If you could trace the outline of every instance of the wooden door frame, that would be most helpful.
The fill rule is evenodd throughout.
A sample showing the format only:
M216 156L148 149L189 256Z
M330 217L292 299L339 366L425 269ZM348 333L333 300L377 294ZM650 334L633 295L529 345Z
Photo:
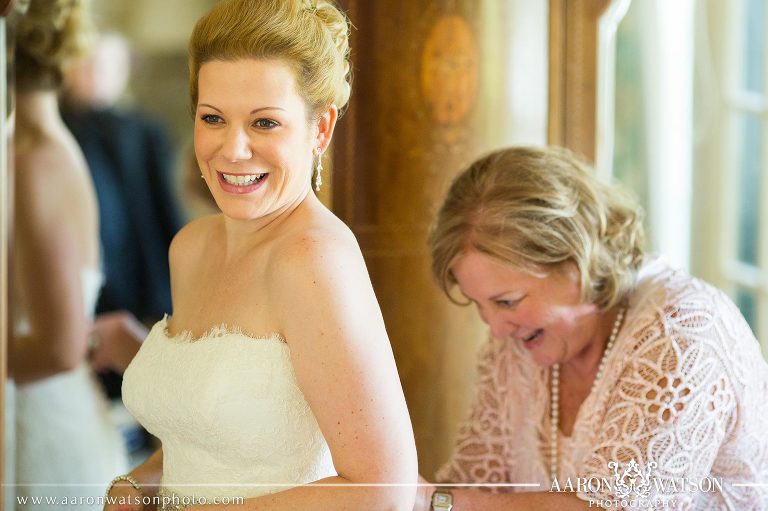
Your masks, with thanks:
M599 21L613 0L550 0L549 28L549 86L548 143L565 147L593 162L596 155Z
M0 226L0 484L0 508L5 501L5 494L7 490L5 485L6 451L4 443L5 435L5 417L8 347L10 324L9 303L10 299L9 276L9 262L12 208L10 178L12 163L10 147L8 100L10 92L9 88L6 55L7 33L6 16L11 13L16 0L0 0L0 156Z

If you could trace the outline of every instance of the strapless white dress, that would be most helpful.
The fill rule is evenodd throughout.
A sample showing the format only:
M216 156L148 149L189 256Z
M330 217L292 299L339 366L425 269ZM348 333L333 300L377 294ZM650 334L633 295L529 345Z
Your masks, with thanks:
M167 317L154 326L124 376L122 393L125 406L143 426L162 441L163 455L162 493L183 498L205 498L210 503L212 498L230 496L255 497L336 475L330 451L314 415L297 384L287 343L277 334L263 338L256 338L224 328L217 328L198 339L191 339L189 335L167 336Z
M109 413L108 401L86 362L73 370L29 384L17 386L7 383L8 398L8 414L6 438L12 442L13 459L9 462L9 481L15 479L16 487L9 487L6 493L12 497L16 508L24 511L63 508L62 498L67 498L66 509L103 509L94 500L102 495L111 479L127 470L127 458L122 437ZM103 278L98 270L86 269L82 271L83 292L87 311L93 312ZM58 506L49 504L44 500L38 506L29 499L27 505L19 505L17 498L28 498L33 496L59 499ZM15 331L21 336L29 327L23 320L18 320ZM14 509L6 499L6 509ZM76 505L69 504L75 498Z

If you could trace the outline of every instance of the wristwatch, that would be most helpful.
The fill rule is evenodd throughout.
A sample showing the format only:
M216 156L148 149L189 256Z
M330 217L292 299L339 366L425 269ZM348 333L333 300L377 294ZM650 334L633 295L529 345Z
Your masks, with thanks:
M441 489L437 489L432 493L431 506L431 511L450 511L453 507L453 496L449 491Z

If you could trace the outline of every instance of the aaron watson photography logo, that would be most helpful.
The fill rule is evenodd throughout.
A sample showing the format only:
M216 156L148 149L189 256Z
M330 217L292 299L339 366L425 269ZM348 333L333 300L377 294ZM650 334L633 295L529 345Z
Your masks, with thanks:
M632 458L628 463L609 461L606 466L612 473L612 477L590 477L568 478L564 480L554 479L549 492L577 492L595 496L590 501L590 507L605 508L677 508L676 495L683 493L710 492L722 492L722 480L714 477L704 477L698 480L686 477L660 477L653 472L659 466L653 460L643 465Z
M607 465L609 469L613 470L614 476L614 493L618 499L627 499L635 496L640 497L647 498L651 491L651 471L657 467L657 463L652 461L648 463L644 470L641 470L639 465L633 458L621 471L621 465L615 461L610 461Z

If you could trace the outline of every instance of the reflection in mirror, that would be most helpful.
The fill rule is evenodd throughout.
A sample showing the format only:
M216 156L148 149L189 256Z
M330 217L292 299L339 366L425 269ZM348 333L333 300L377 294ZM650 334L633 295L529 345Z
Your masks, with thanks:
M12 282L12 332L9 344L9 371L14 408L6 411L13 421L15 460L12 467L17 500L36 497L67 498L94 497L92 484L102 486L127 466L122 438L109 411L107 400L88 363L88 331L102 279L96 201L90 177L81 152L61 118L58 105L58 94L65 64L84 51L91 27L85 2L68 0L32 0L27 11L15 24L15 124L13 140L14 166L14 230Z
M25 169L16 205L16 218L26 219L18 228L14 253L16 282L7 292L14 294L14 306L27 321L16 321L17 327L36 325L35 329L16 328L17 338L28 333L29 347L36 345L35 334L50 342L64 336L67 324L62 317L86 318L93 310L98 287L95 269L107 270L98 261L98 246L104 247L104 229L113 234L123 228L131 232L137 222L154 229L168 229L168 243L182 219L155 216L159 207L168 213L173 196L150 207L138 200L138 194L114 189L127 182L143 188L145 195L159 196L158 187L175 194L174 164L191 135L191 120L187 98L186 42L194 22L215 0L170 0L162 2L125 0L91 2L101 31L125 35L132 50L130 63L135 73L125 92L111 105L94 105L100 122L79 124L111 141L109 147L99 147L85 156L96 154L85 171L79 149L71 146L71 135L65 135L66 154L54 159L57 172L51 174L44 189L57 193L49 197L39 190L27 194L35 170ZM121 438L114 434L116 421L126 434L125 442L136 451L131 466L142 460L145 437L131 425L118 396L107 405L101 389L83 363L77 363L76 376L69 377L69 361L64 371L51 366L32 374L23 367L24 349L15 350L14 377L19 381L3 399L6 424L22 423L20 430L4 429L4 445L14 468L3 473L4 484L31 483L13 490L43 492L31 486L40 483L92 483L88 488L70 488L69 494L100 495L111 478L126 471ZM56 111L55 95L33 83L16 85L23 96L18 104L17 156L26 163L25 151L46 141L29 136L31 132L58 135L66 133L58 118L46 117ZM94 195L91 180L118 199L110 204L129 204L140 212L101 212L104 197L99 195L101 241L96 230ZM125 173L90 175L92 162L127 154L134 158L118 171ZM169 127L168 148L151 147L137 148L136 143L156 136L159 123ZM73 428L82 430L53 446L34 439ZM31 255L30 229L31 225L53 229L40 235L42 252ZM58 207L55 228L37 221L55 209L42 211L41 203ZM37 4L54 5L61 2L60 18L79 2L47 0ZM58 267L63 275L80 276L55 287L51 275ZM128 244L141 253L153 250L145 237L135 240ZM74 344L87 342L88 321L81 321L87 332L70 333ZM70 293L79 296L48 296L49 302L39 299L42 290ZM63 310L54 318L56 308L66 304L81 312L69 317ZM167 245L158 243L156 248L163 264L167 264ZM14 509L14 491L6 491L6 509ZM135 314L145 321L152 322L155 311ZM141 306L155 304L148 296L156 292L141 295ZM47 119L49 131L28 123ZM109 131L102 122L107 116L114 120ZM102 287L100 305L107 308L106 295ZM90 426L83 428L84 414L91 416ZM131 329L139 332L143 327L135 320ZM92 148L100 142L78 140ZM160 313L170 312L170 306L159 305ZM40 23L36 28L43 31L52 24ZM2 321L3 328L14 323L6 317ZM19 454L34 447L36 453ZM104 69L93 70L103 78ZM3 247L3 261L10 251ZM115 108L108 113L102 111L107 106ZM4 199L1 204L4 209L10 204ZM106 390L120 387L118 381ZM53 471L63 469L67 477ZM113 309L130 307L112 304ZM118 124L123 129L111 131ZM81 406L91 406L85 413Z

